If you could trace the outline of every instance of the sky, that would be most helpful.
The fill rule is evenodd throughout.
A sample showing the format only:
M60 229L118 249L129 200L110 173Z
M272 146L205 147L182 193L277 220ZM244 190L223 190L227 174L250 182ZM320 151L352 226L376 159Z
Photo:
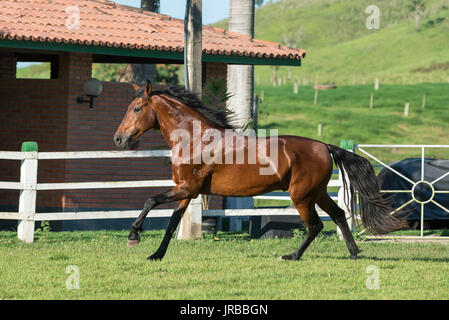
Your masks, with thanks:
M203 10L203 24L209 24L214 23L221 20L229 17L229 0L202 0ZM184 19L185 14L186 0L160 0L160 13L165 14L171 16L175 18ZM136 7L140 7L140 0L113 0L114 2L125 5Z

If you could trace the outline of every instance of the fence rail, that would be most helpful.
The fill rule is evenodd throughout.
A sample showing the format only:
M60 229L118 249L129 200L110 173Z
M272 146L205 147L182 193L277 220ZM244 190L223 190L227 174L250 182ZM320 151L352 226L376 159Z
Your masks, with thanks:
M91 159L124 158L171 157L171 150L147 150L143 151L87 151L65 152L48 152L26 151L22 152L6 151L0 151L0 159L7 160L21 160L20 182L0 181L0 189L20 190L19 207L18 212L0 212L0 219L18 220L18 237L23 241L29 243L33 242L34 238L35 221L77 220L92 219L107 219L134 218L139 215L140 210L80 211L36 213L36 195L38 191L51 190L96 189L129 188L156 187L168 187L176 185L172 180L113 181L101 182L39 183L37 179L38 162L48 160ZM192 204L187 212L198 221L198 216L219 217L231 217L277 215L299 215L295 208L265 208L241 209L203 210L199 204L200 196L196 200L192 200ZM290 200L288 193L270 193L254 197L256 199L273 199ZM339 194L332 199L338 200L341 206L343 195L342 182L340 178L329 182L329 187L339 187ZM170 217L173 211L165 209L156 209L151 211L151 217ZM320 217L324 220L330 220L328 215L320 211Z

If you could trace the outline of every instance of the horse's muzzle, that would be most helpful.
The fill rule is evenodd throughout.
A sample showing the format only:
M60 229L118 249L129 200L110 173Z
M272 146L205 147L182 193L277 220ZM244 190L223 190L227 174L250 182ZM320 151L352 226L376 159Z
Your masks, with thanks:
M125 148L127 143L127 139L121 136L123 135L120 134L116 134L114 137L114 143L115 143L117 147Z

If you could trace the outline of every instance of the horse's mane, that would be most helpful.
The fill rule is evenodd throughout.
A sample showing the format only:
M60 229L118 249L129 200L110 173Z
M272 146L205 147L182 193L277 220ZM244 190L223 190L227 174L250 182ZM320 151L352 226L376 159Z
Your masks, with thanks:
M195 94L187 90L181 86L176 86L170 85L161 90L156 90L151 92L151 96L155 95L159 95L163 94L175 99L189 107L195 110L201 114L209 120L218 126L225 129L236 129L232 123L235 119L235 114L227 108L218 106L207 105L200 100ZM136 92L136 96L143 96L144 90L144 86Z

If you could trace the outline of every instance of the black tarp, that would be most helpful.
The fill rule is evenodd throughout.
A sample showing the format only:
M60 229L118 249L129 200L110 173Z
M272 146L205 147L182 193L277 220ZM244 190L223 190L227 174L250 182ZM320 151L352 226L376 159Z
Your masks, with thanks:
M399 161L390 163L389 166L411 180L415 182L421 181L421 158L409 158ZM387 168L383 168L378 177L379 182L382 190L411 190L413 185L398 175ZM449 160L441 160L426 158L424 160L424 181L432 182L445 174L449 171ZM431 220L449 219L449 213L440 208L431 202L424 204L424 220ZM406 206L408 216L408 220L420 220L421 214L421 204L414 202ZM411 193L391 193L384 196L392 196L395 208L399 207L412 199ZM428 200L431 196L431 188L425 183L421 183L416 188L415 197L423 201ZM440 194L436 193L433 199L448 210L449 208L449 194ZM440 190L449 190L449 175L433 184L435 191Z

